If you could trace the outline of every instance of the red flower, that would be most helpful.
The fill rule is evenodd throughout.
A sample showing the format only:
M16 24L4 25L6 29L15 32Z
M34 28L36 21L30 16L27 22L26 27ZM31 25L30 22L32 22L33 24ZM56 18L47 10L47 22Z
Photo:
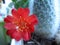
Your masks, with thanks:
M17 41L21 39L21 38L25 40L26 41L30 39L31 37L31 33L34 32L34 25L37 24L38 21L35 15L33 14L29 16L29 9L27 8L19 8L18 10L14 9L12 9L12 16L8 16L4 19L5 23L5 27L7 30L7 34L12 38L16 39Z

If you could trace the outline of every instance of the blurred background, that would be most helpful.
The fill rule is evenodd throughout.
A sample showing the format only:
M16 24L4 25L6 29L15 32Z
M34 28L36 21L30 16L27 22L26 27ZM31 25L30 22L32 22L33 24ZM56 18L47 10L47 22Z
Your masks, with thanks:
M11 41L10 37L6 35L6 29L4 27L4 19L7 15L11 15L11 10L14 8L18 9L20 7L26 8L27 6L30 10L30 14L34 14L32 13L36 14L36 15L38 18L39 23L38 24L35 28L35 32L31 35L32 37L30 41L24 42L25 45L60 45L60 0L0 0L0 45L10 45Z

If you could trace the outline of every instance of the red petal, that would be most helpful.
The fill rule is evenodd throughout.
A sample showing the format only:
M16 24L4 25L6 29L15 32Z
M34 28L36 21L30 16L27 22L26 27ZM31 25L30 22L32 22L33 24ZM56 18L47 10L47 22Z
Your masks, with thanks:
M38 20L36 16L34 15L29 16L27 19L26 19L28 23L34 25L38 23Z
M17 30L7 30L6 34L7 33L8 36L9 34L10 36Z
M11 37L17 40L18 41L22 38L21 33L17 31L15 31L12 35Z
M28 8L20 8L19 7L18 12L23 18L25 18L29 15L29 11L30 12Z
M34 26L33 25L29 25L29 32L32 32L30 33L34 32Z
M12 9L12 15L17 18L19 19L20 17L20 15L18 14L16 9Z
M30 40L31 36L32 35L28 32L23 32L22 36L23 34L23 39L26 41Z
M11 23L6 23L4 27L9 30L14 29L16 29L16 25L15 25Z
M24 9L22 8L18 8L17 12L21 15L23 15Z
M24 14L23 12L24 17L27 17L28 16L30 12L28 8L24 8Z
M13 17L8 15L5 19L4 17L4 21L7 23L8 23L12 22L14 18Z

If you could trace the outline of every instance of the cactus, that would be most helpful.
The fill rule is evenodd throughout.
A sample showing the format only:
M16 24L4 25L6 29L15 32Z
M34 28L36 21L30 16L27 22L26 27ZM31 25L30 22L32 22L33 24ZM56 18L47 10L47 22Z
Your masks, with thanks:
M55 33L58 31L59 19L57 22L57 16L60 16L56 14L56 11L54 5L54 0L53 1L51 0L35 0L34 3L34 5L33 9L34 7L33 11L37 16L39 20L39 23L37 27L36 28L35 33L41 37L41 36L45 38L54 38Z

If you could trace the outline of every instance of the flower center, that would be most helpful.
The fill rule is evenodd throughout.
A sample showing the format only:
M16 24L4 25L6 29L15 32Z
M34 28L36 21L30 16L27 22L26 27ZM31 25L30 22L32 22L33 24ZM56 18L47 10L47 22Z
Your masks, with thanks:
M29 29L27 25L27 21L26 23L25 19L21 18L20 19L19 21L15 23L17 25L16 29L19 31L23 31L22 32L25 30L26 32L28 28Z

